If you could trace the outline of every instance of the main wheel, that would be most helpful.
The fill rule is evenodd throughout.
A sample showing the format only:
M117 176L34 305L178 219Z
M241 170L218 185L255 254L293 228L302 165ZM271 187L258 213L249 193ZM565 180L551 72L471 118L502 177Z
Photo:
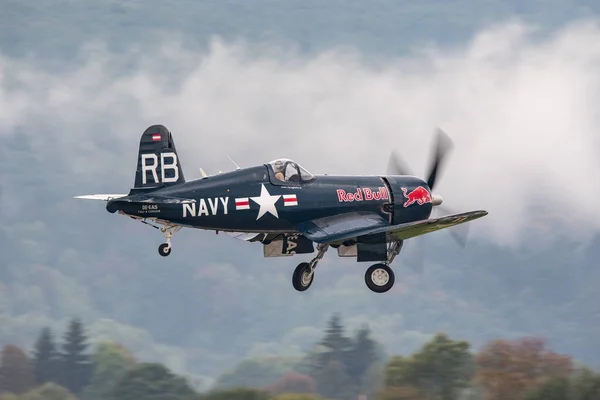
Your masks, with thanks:
M171 252L171 248L167 243L163 243L158 247L158 251L160 255L164 257L168 256Z
M395 280L395 276L393 271L388 265L380 263L381 264L375 264L368 268L365 274L365 282L368 288L374 292L381 293L387 292L389 290L393 287Z
M313 281L314 275L314 271L311 275L310 270L310 263L304 262L298 265L294 271L292 278L292 283L294 288L298 291L304 291L308 289L311 285Z

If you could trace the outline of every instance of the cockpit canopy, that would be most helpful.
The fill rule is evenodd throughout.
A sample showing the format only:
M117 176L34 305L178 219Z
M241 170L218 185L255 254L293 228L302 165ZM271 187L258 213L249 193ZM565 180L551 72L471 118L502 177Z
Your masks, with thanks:
M295 162L289 159L281 158L282 159L277 159L270 162L268 164L271 169L276 180L281 182L308 183L314 181L315 177L310 173Z

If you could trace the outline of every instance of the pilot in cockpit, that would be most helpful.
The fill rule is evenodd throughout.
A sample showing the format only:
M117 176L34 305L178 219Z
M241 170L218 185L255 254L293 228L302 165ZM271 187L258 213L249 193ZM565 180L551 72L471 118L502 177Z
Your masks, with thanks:
M284 178L284 168L283 164L281 160L277 160L273 165L273 169L275 174L275 176L278 180L282 181L286 180Z

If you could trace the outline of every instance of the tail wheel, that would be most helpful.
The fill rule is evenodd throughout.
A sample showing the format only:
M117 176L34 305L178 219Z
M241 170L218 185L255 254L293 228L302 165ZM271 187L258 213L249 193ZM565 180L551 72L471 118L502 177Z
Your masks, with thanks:
M314 272L311 272L310 264L307 262L303 262L298 265L294 271L292 278L292 283L294 288L298 291L304 291L308 289L311 285L313 281L314 276Z
M394 284L395 280L395 276L393 271L388 265L381 263L370 266L367 270L365 274L365 282L368 288L372 291L378 293L382 293L386 292L392 288Z
M164 257L168 256L171 252L171 248L169 244L168 243L164 243L160 245L158 249L159 254Z

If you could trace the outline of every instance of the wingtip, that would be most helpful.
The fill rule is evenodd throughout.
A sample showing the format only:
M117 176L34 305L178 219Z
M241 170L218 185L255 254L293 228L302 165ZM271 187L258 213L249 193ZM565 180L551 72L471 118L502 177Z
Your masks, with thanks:
M474 215L476 219L484 217L488 215L488 212L485 210L477 210L472 213L472 215Z

